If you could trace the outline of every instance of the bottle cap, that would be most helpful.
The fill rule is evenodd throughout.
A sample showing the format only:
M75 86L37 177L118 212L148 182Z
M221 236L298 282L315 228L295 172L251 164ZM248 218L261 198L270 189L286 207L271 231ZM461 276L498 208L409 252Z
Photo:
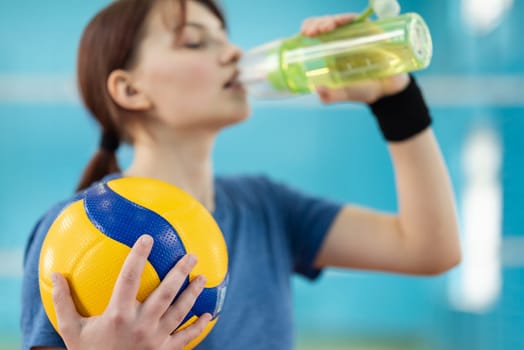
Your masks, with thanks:
M411 48L415 59L419 61L421 68L426 68L430 63L432 56L433 50L432 43L432 39L428 27L423 18L418 15L414 13L410 15L413 17L413 21L411 21L408 30L408 36Z

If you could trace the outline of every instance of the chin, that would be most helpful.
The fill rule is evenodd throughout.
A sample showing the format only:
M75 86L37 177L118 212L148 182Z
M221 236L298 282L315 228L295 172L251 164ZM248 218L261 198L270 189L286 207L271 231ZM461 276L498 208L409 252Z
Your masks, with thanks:
M234 124L239 123L249 118L251 112L248 104L246 102L245 105L241 107L235 108L235 110L225 114L225 116L222 120L228 121L227 124Z
M251 113L251 110L248 104L246 103L243 111L237 116L240 121L242 121L248 119Z

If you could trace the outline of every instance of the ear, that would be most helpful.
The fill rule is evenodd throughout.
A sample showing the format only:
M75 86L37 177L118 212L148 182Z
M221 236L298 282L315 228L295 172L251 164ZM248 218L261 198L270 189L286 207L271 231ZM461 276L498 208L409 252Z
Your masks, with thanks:
M121 69L117 69L110 74L107 80L107 87L110 95L115 102L120 106L125 109L133 111L142 111L150 109L152 107L152 103L146 94L134 86L131 75L127 72Z

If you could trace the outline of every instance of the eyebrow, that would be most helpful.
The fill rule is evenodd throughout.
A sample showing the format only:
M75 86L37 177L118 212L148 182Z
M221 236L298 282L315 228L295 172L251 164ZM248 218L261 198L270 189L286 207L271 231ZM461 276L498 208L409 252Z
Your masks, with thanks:
M210 28L209 28L205 25L201 23L197 22L187 21L185 24L185 26L190 26L194 27L208 31L210 31ZM223 24L222 23L219 29L225 32L225 28Z

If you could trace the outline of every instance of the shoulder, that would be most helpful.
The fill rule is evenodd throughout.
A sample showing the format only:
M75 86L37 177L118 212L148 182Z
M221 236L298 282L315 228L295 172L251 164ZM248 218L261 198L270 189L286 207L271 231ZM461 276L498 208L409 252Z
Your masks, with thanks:
M32 231L27 241L26 247L24 255L24 260L28 260L28 256L33 255L31 254L39 250L41 245L49 228L65 207L81 198L78 194L69 198L61 201L55 204L42 215L33 227Z
M28 238L24 254L24 261L27 262L34 254L38 255L42 244L49 229L55 220L66 207L75 202L82 199L87 191L91 188L99 184L99 182L95 182L87 189L75 193L69 197L57 202L53 205L45 212L41 216L34 226ZM106 181L106 179L100 181Z

